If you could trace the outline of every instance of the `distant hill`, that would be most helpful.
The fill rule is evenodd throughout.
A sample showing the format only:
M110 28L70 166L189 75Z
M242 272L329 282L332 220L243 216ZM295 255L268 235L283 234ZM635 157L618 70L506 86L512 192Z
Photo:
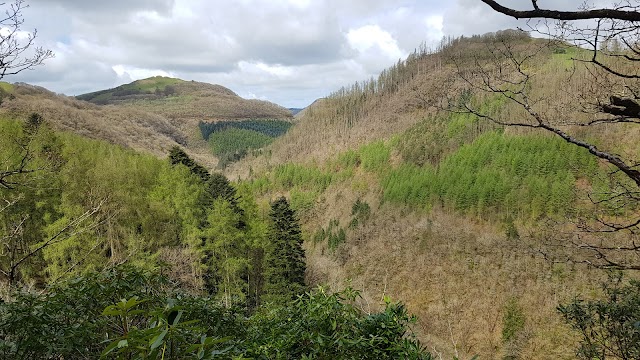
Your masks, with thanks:
M99 105L118 105L132 107L175 118L198 118L202 120L263 118L276 119L285 119L293 117L288 109L266 101L244 99L229 89L219 85L158 76L140 80L114 88L76 96L77 99L90 102Z
M303 110L305 109L303 108L290 108L287 110L290 110L293 116L295 116Z
M115 104L128 101L133 101L143 99L156 99L166 97L171 95L175 95L175 85L186 82L179 79L158 76L147 79L135 81L131 83L122 85L115 88L98 91L76 96L77 99L94 103L100 105Z
M42 115L46 121L58 130L69 131L94 139L106 140L112 143L162 156L172 146L177 144L187 145L187 135L181 131L179 125L162 116L134 109L115 106L104 107L78 100L74 98L56 94L43 88L23 83L2 85L3 94L2 103L0 107L0 116L12 118L23 118L34 112Z
M201 121L208 122L254 119L277 119L289 121L293 119L288 109L266 101L243 99L229 89L219 85L162 77L153 77L148 79L140 80L114 88L71 97L56 94L44 88L22 83L11 84L2 83L0 87L0 115L7 117L25 117L34 112L39 113L57 129L74 132L87 137L104 140L138 150L164 157L172 146L179 145L185 148L194 158L212 168L219 162L201 135L198 126Z

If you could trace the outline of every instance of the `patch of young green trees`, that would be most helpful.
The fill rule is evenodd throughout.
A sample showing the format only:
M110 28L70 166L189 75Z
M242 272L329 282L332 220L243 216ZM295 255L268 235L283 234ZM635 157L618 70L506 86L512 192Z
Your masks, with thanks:
M460 146L457 150L445 157L435 166L428 164L422 166L404 164L394 169L382 179L385 200L425 208L438 204L451 206L458 210L480 214L488 210L513 214L523 219L536 219L543 216L570 212L575 198L575 187L579 168L582 173L596 173L597 162L584 150L567 144L559 139L542 135L507 135L498 131L483 134L471 143Z
M279 120L239 120L237 121L223 121L212 123L200 122L199 127L203 138L209 142L213 152L220 160L220 167L223 168L230 163L237 161L244 157L252 150L259 149L266 146L272 142L275 138L285 134L292 125L290 122Z

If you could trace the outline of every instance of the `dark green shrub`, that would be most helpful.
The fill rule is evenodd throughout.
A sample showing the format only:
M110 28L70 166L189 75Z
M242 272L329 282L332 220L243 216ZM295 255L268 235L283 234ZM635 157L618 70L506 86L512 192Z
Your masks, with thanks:
M565 320L575 330L579 333L581 340L577 353L578 357L582 359L640 359L640 281L634 280L625 283L621 275L610 276L609 281L603 284L604 298L596 300L575 299L572 303L559 306L558 310Z

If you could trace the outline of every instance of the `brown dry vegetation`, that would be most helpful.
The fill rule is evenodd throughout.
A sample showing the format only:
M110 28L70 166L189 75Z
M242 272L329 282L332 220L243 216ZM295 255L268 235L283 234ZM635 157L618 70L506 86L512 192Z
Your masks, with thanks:
M404 302L419 319L417 330L425 342L436 353L441 353L447 358L456 353L464 357L479 354L484 358L499 358L505 353L501 336L505 304L514 297L522 307L526 320L526 337L521 349L522 359L573 359L572 336L557 315L555 308L559 303L570 301L577 292L593 292L602 274L582 266L552 265L524 251L526 244L510 244L493 225L475 223L467 218L443 211L434 211L429 214L419 214L391 206L382 206L367 225L350 235L347 246L339 249L335 257L322 245L308 247L310 278L319 283L327 283L338 289L348 284L363 290L362 308L373 311L377 310L385 295Z
M521 240L508 239L499 217L466 215L438 206L428 212L382 202L378 176L358 168L352 176L334 183L320 194L311 209L301 214L306 243L309 282L339 289L349 284L363 292L361 307L366 311L377 311L385 295L405 303L420 318L416 329L431 351L445 359L457 354L464 358L478 353L484 359L502 358L507 350L501 336L506 304L516 299L526 320L517 345L522 359L569 359L574 357L575 340L556 312L555 307L578 294L584 297L596 296L603 273L578 264L551 264L533 252L542 238L557 236L532 223L518 223ZM464 42L446 41L436 51L421 50L385 72L376 80L353 85L316 102L296 117L296 126L257 157L249 157L229 167L226 172L231 179L257 177L284 163L322 164L348 149L355 149L374 140L393 139L437 111L466 86L458 73L473 70L474 59L470 54L488 57L487 46L496 38L485 37ZM213 168L215 161L198 132L197 122L241 118L291 118L287 110L268 103L241 99L225 88L193 82L178 82L174 95L122 100L116 105L99 106L27 86L16 86L15 99L4 98L0 111L11 116L21 116L34 112L40 113L57 128L164 156L171 146L182 142L197 161ZM534 96L545 97L544 110L549 114L561 113L574 120L579 112L574 106L577 90L588 88L589 82L582 69L573 69L565 54L553 54L549 49L538 53ZM639 154L638 128L603 126L595 130L568 128L620 153ZM346 230L346 242L333 251L325 242L315 244L312 239L317 230L336 220L344 227L350 222L352 205L360 198L371 206L371 217L362 225ZM503 103L499 115L510 119L524 116L523 108ZM528 51L542 44L537 40L525 40L515 44L515 51ZM167 251L162 257L168 261L186 264L189 260ZM263 195L263 206L267 200L288 191L276 189ZM578 190L589 190L591 185L584 179L578 179ZM404 160L394 151L389 164L396 166ZM469 139L492 126L481 123ZM478 102L492 101L491 95L476 94ZM527 134L533 130L510 128L505 132ZM188 283L188 271L180 276Z
M354 176L330 186L318 198L313 208L300 216L307 241L308 279L312 284L327 284L336 290L350 284L363 292L361 306L365 311L377 309L385 295L405 303L419 318L417 330L430 349L445 359L455 355L465 358L477 354L484 359L497 359L506 356L507 348L502 340L503 319L507 302L516 300L527 320L516 344L522 359L571 359L575 357L575 339L556 311L557 304L569 302L576 296L591 297L599 295L600 282L606 278L604 272L570 262L555 264L547 261L535 251L543 241L563 241L555 231L541 231L547 223L517 223L522 235L520 240L508 240L502 222L496 218L465 215L439 206L427 212L381 202L382 194L374 175L357 170ZM312 165L325 163L345 151L379 139L392 139L436 112L466 86L458 73L472 70L475 65L473 55L488 59L487 47L494 39L489 36L465 41L444 43L436 52L420 51L382 74L376 81L357 84L318 101L299 114L296 126L270 146L262 156L244 159L226 170L230 178L253 178L272 171L277 165L291 162ZM640 155L638 127L602 126L592 129L562 124L565 119L583 119L584 115L574 106L581 91L591 87L585 68L574 68L567 54L554 54L551 47L539 52L532 63L537 64L533 96L540 98L546 114L563 114L557 118L559 126L622 154ZM372 215L365 225L346 230L346 242L333 251L324 243L313 243L314 234L334 219L344 226L350 222L351 207L358 198L371 205ZM499 116L510 119L520 119L525 115L521 107L504 103ZM526 52L544 45L541 40L522 39L514 44L516 52ZM505 130L511 134L531 134L531 129L511 128ZM578 190L589 191L590 183L578 178ZM478 102L491 101L491 94L474 94ZM391 166L403 161L398 153L391 156ZM479 127L492 127L487 123L479 123ZM274 197L275 193L266 193L265 198Z
M287 109L269 102L260 100L249 100L241 98L230 90L221 86L197 82L185 82L174 84L175 94L170 96L152 100L123 102L122 104L132 108L141 109L173 119L194 119L205 121L258 118L277 119L288 119L292 118L291 112Z
M274 104L264 101L242 99L230 90L221 86L195 82L181 81L174 86L175 92L172 96L160 98L122 101L109 105L97 105L70 97L55 94L45 89L25 84L16 84L13 88L11 96L5 96L0 107L0 114L10 118L25 117L35 112L43 116L55 129L69 131L91 138L104 140L140 151L151 153L160 157L165 157L172 146L179 145L184 147L190 155L203 164L211 168L215 167L217 160L211 153L209 147L202 138L197 125L201 121L229 120L250 118L291 119L290 111ZM144 84L145 80L138 81Z
M486 359L500 359L507 353L502 340L503 319L507 302L516 298L526 319L519 346L521 359L573 359L575 338L555 311L558 304L569 302L578 294L587 298L599 294L599 284L606 279L605 273L577 264L551 264L535 253L538 237L524 236L518 240L508 240L502 224L457 213L453 210L439 207L427 212L380 202L380 189L376 184L375 175L359 170L349 179L332 185L321 195L313 209L301 214L307 259L307 280L312 284L322 284L336 290L351 286L363 292L359 305L363 311L372 313L382 308L384 296L403 302L418 319L415 329L420 339L434 353L446 359L456 356L465 359L477 354ZM359 199L371 205L372 215L363 225L347 230L347 241L332 251L325 242L315 243L312 235L333 220L346 227L351 218L351 205ZM539 230L534 226L519 224L520 232L533 233ZM274 198L284 193L267 193L266 198Z

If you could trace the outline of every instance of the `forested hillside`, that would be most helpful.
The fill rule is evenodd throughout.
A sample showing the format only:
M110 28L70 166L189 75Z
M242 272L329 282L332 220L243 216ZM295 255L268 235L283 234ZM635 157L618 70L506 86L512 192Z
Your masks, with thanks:
M163 77L154 77L121 86L117 88L79 96L75 98L55 94L45 89L25 84L5 84L0 95L2 99L0 113L9 118L24 118L35 112L46 118L52 127L59 130L70 131L90 138L103 140L161 157L166 155L172 146L180 145L209 168L215 167L219 159L212 152L198 130L199 122L238 121L250 119L279 119L287 121L293 118L287 109L265 101L243 99L223 86Z
M640 230L639 105L638 45L624 37L638 27L620 27L613 21L615 35L590 49L579 28L561 28L577 37L536 38L518 29L470 37L444 38L436 48L421 47L376 77L343 87L292 116L290 110L268 102L242 99L223 86L163 77L155 77L71 98L23 83L0 85L0 359L529 359L637 359L640 355L640 283L637 236ZM566 12L541 13L535 0L532 14L496 7L494 1L481 0L508 16L564 18ZM603 18L639 22L638 7L622 6ZM52 55L37 49L34 67ZM13 12L19 12L23 1L15 1ZM586 11L582 18L603 17Z
M629 261L633 253L603 260L590 246L574 246L574 242L607 241L623 248L632 241L628 234L583 232L575 241L576 226L587 227L598 223L587 215L597 211L611 219L632 217L636 208L616 209L617 204L604 205L617 180L633 187L624 177L611 177L609 168L587 151L543 130L503 126L460 107L462 103L482 114L515 122L526 114L520 106L497 93L474 91L463 76L476 73L480 62L490 68L497 49L531 57L526 66L536 75L528 86L536 96L545 96L543 112L562 111L562 116L586 117L571 102L576 100L577 90L585 87L590 77L588 68L574 65L570 58L582 56L582 51L565 43L550 43L513 30L468 38L444 40L437 49L421 49L375 78L340 90L303 111L297 125L260 155L231 166L227 173L233 178L240 175L258 197L286 193L301 215L308 258L308 279L313 283L330 284L335 290L352 283L363 290L363 306L374 306L384 296L401 299L419 318L422 339L443 354L479 354L484 357L533 358L572 358L577 334L570 332L557 311L558 304L569 303L578 293L596 297L607 275L586 264L607 267L606 260ZM602 147L626 154L639 154L637 127L623 125L597 128L575 126L568 129Z

